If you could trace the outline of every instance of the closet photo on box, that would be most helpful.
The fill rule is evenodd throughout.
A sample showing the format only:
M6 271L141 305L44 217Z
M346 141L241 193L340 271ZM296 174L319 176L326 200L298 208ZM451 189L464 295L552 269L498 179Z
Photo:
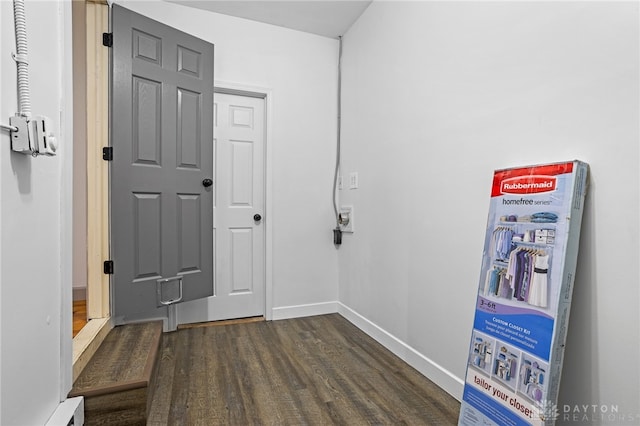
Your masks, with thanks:
M495 347L495 339L489 337L477 331L473 331L472 342L469 359L469 365L473 367L485 375L490 376L491 372L493 356L492 358Z
M520 302L539 308L549 308L549 288L550 282L548 278L551 265L551 255L555 241L555 228L553 224L557 219L557 214L548 212L541 212L519 218L515 215L501 216L499 222L495 227L491 237L489 253L491 257L491 264L485 274L485 279L480 288L480 294L486 297L499 298L501 302L506 301ZM532 221L539 217L544 217L544 227L538 222Z

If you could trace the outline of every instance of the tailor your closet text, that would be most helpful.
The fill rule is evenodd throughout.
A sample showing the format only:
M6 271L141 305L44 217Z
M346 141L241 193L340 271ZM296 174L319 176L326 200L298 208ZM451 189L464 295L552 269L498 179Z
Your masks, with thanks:
M529 404L522 402L517 397L510 393L505 392L492 386L488 381L483 378L474 375L474 383L482 388L487 393L491 395L494 399L498 399L508 403L511 406L529 418L533 418L534 411L529 406Z

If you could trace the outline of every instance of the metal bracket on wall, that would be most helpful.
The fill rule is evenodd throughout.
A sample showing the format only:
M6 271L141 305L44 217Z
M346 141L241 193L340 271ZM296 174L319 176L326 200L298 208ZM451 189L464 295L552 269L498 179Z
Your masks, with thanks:
M10 118L10 127L12 127L16 130L11 130L11 147L13 151L26 154L30 154L34 151L30 144L29 131L29 126L27 117L17 115Z

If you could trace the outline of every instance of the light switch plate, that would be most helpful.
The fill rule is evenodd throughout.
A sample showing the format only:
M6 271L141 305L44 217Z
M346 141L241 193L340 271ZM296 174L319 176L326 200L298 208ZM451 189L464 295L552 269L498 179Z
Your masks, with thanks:
M349 174L349 188L352 189L357 189L358 187L358 174L357 172L353 172Z

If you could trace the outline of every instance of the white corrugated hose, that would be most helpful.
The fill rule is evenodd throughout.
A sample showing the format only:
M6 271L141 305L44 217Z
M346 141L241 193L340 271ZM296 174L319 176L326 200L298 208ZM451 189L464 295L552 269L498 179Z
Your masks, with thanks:
M17 63L18 95L19 109L18 114L29 118L31 114L30 87L29 83L28 64L27 33L26 24L26 18L24 0L13 0L15 29L16 41L16 54L12 56Z

